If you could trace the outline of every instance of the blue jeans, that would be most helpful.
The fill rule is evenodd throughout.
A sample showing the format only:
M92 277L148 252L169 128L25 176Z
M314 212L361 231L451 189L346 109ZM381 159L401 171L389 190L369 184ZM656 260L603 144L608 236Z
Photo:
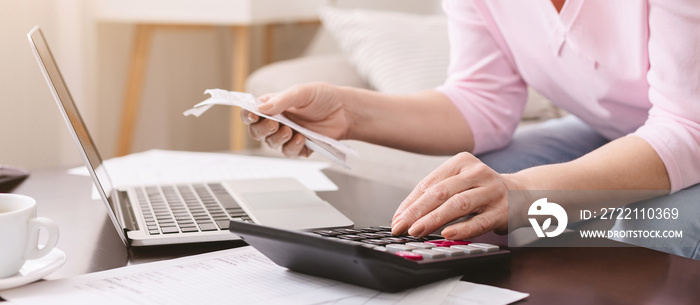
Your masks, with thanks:
M610 142L573 115L563 118L550 120L539 124L519 128L509 146L499 150L482 154L478 156L480 160L498 172L503 173L512 173L534 166L559 163L570 161L580 157ZM700 200L700 184L669 195L647 201L635 203L625 206L633 209L653 207L676 208L685 216L678 219L661 220L657 219L652 220L617 222L611 230L656 230L668 228L672 228L683 231L683 241L681 245L678 239L659 239L651 241L647 239L630 239L620 238L616 240L695 259L700 259Z

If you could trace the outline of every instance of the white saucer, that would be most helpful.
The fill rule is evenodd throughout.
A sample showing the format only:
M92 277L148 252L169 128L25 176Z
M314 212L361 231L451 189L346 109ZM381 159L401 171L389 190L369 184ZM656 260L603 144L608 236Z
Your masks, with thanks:
M54 248L45 256L41 258L32 260L27 260L18 273L13 276L6 278L0 278L0 290L3 290L20 286L36 281L56 270L64 264L66 260L66 254L62 251L56 248Z

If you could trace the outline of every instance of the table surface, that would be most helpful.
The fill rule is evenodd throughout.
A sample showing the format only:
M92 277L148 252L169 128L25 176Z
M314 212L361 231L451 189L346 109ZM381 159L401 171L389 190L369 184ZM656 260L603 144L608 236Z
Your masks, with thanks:
M530 297L521 302L531 304L696 304L700 301L700 262L648 249L636 247L573 248L514 248L509 262L481 271L465 275L464 280L530 293ZM26 181L12 192L33 196L38 201L38 215L54 219L60 227L61 234L57 247L65 252L68 258L65 265L45 278L55 279L119 267L127 265L200 253L242 245L242 242L232 242L129 249L123 245L107 215L102 201L91 200L91 179L87 177L68 175L66 169L35 170ZM364 226L388 224L396 206L408 194L409 190L332 171L325 172L339 187L340 191L318 193L355 222L357 226ZM493 234L487 234L475 240L506 245L507 238Z

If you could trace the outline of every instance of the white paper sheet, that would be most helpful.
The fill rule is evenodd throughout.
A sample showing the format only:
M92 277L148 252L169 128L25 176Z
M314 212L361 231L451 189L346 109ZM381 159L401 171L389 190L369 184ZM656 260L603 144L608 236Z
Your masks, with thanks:
M2 297L14 304L173 304L358 304L378 305L401 304L440 304L447 300L453 304L504 304L524 298L527 294L483 285L461 282L454 278L397 293L386 293L325 279L292 272L276 265L252 247L243 247L159 262L130 266L58 280L41 282L10 290L0 292Z
M425 304L425 297L439 298L440 296L429 293L435 290L440 291L440 285L446 285L442 290L442 300L455 284L455 279L399 293L389 294L321 278L291 272L275 264L251 247L244 247L166 261L131 266L59 280L41 282L16 289L0 292L1 296L14 304L193 304L375 304L375 305L405 303Z
M346 162L348 154L358 155L356 151L350 147L332 138L317 133L301 126L290 120L281 114L270 116L264 114L258 111L257 106L263 103L249 93L230 91L219 89L207 89L204 94L211 94L210 98L196 105L191 109L184 112L184 115L193 115L198 117L209 109L215 105L223 105L239 107L261 116L281 123L288 126L306 137L306 146L310 149L319 153L344 167L349 168Z
M338 190L337 186L320 171L328 167L329 163L275 158L269 158L246 156L222 153L189 152L183 151L151 150L149 151L106 160L103 163L109 173L114 187L124 187L136 185L197 182L265 178L280 178L284 177L295 178L307 187L315 191L333 191ZM88 176L89 174L85 167L70 169L69 173ZM92 193L94 199L100 199L96 191Z
M512 303L528 297L529 294L502 288L467 282L459 281L452 290L446 300L441 304L446 305L503 305Z

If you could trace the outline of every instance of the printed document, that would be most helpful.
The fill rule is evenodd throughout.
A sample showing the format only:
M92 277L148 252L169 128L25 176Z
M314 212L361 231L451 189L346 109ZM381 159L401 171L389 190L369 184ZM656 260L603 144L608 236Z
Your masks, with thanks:
M259 157L221 153L196 152L161 150L151 150L144 152L131 154L126 156L109 159L103 162L109 173L114 187L127 187L137 185L186 183L249 179L278 178L294 178L308 188L315 191L335 191L339 188L321 171L330 165L326 162L315 162L304 160ZM87 169L83 166L69 170L69 174L89 176ZM100 199L99 194L93 186L93 199Z
M293 272L277 265L252 247L247 246L232 249L170 260L130 266L58 280L40 282L6 291L0 291L0 296L14 304L185 304L366 304L374 305L395 304L439 304L446 301L451 304L505 304L525 298L527 294L499 288L470 283L459 282L457 277L397 293L385 293L335 281Z

